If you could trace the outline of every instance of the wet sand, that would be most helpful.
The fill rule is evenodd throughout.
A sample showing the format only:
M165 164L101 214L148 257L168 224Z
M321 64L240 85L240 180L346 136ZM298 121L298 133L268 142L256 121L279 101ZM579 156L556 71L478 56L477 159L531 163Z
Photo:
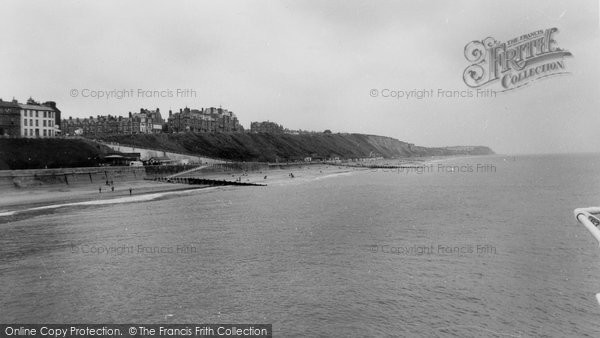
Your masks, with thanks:
M333 175L348 173L366 169L360 168L356 168L339 165L315 164L309 165L287 166L274 166L273 168L249 171L204 171L202 170L189 173L179 177L190 177L216 180L237 181L244 183L250 183L270 185L277 185L316 179Z
M52 185L41 187L10 191L0 195L0 213L10 211L20 210L47 205L111 199L130 196L129 188L132 188L131 195L136 196L152 193L194 189L201 188L205 186L164 183L145 180L136 180L138 181L115 182L114 191L111 191L111 187L106 185L91 184L74 186L72 187ZM98 192L100 187L103 192Z

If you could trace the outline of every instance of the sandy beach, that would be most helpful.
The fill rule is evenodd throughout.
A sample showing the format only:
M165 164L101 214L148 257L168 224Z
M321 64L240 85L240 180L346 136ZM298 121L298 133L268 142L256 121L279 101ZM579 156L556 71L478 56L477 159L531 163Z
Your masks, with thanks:
M73 187L52 185L27 189L15 190L0 195L0 213L4 212L20 210L48 205L80 202L87 201L113 199L123 197L130 196L129 188L131 188L131 196L137 196L152 193L194 189L202 188L204 186L165 183L143 180L136 181L115 182L113 192L110 186L94 184L85 185L81 185ZM99 188L102 189L100 193Z
M27 188L10 190L0 195L0 213L3 213L59 204L115 199L130 196L140 196L149 194L188 190L209 187L205 185L192 185L177 183L158 182L151 180L127 180L114 182L114 191L107 184L89 184L69 185L51 184ZM270 169L251 171L198 171L185 174L179 177L191 177L215 180L236 181L268 185L297 183L322 177L346 173L363 169L323 164L324 165L310 165L292 166L284 168L277 167Z
M11 212L50 205L122 198L123 197L195 189L206 187L201 185L190 185L176 182L172 183L138 179L134 180L114 181L114 192L109 185L96 183L72 185L49 184L34 187L10 190L0 195L0 213ZM206 179L259 184L268 186L279 185L293 185L313 180L348 174L372 169L351 164L300 164L296 165L288 165L274 166L258 170L219 170L201 169L175 176L182 178L202 178ZM458 158L443 158L411 159L403 159L376 161L363 165L405 165L412 166Z
M323 177L351 172L365 169L359 168L354 168L340 165L318 164L310 164L306 165L280 166L274 166L268 169L243 171L242 170L228 171L202 171L192 172L179 177L195 177L215 180L238 181L244 183L249 183L269 185L277 185L316 179Z

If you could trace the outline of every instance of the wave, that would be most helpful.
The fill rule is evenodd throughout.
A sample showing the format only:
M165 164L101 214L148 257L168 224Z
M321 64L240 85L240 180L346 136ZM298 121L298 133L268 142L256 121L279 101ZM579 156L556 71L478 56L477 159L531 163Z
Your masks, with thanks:
M318 180L335 177L351 175L354 172L350 171L346 171L348 172L344 172L329 174L322 176L315 177L314 181L315 180Z

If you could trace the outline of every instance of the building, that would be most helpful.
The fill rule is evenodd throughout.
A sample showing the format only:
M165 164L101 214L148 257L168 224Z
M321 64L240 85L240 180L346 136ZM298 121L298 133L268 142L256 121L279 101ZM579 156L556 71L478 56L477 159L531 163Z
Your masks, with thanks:
M0 100L0 136L5 137L49 138L57 136L60 132L56 124L56 118L60 116L60 111L56 107L56 103L51 101L41 104L30 98L25 105L13 99L10 103ZM17 122L15 113L19 112Z
M161 133L165 131L172 132L218 132L222 133L237 132L243 132L243 128L234 113L222 108L215 108L191 109L187 107L174 114L170 110L167 122L163 118L159 109L151 110L142 108L139 113L129 113L128 117L106 115L79 119L70 117L61 121L61 128L64 135L78 135L92 137L111 135Z
M108 153L104 158L105 163L114 166L130 166L132 162L139 162L141 158L141 153Z
M282 125L276 124L278 123L267 121L263 121L265 122L251 122L251 126L250 131L252 133L264 133L279 134L284 133L284 129Z
M39 104L31 98L27 102L27 104L20 104L21 114L21 136L31 138L33 137L52 138L58 135L59 131L56 125L56 112L55 110L56 104L52 102L55 107Z
M57 107L55 102L53 101L48 101L43 104L43 105L51 108L54 110L55 121L55 125L57 129L57 131L60 131L61 129L61 112Z
M212 107L208 108L196 109L191 109L187 108L180 109L179 113L175 113L169 112L169 116L167 124L167 130L174 133L185 132L195 132L199 133L208 132L220 132L224 133L239 132L243 132L243 129L234 113L225 109Z
M149 124L146 128L149 132L154 133L159 133L163 131L163 126L165 122L161 116L159 108L155 108L157 109L153 111L145 109L140 109L140 116L144 115L147 120Z
M14 100L10 102L4 101L0 98L0 137L4 138L8 137L13 138L21 136L21 120L20 107L18 103Z
M69 119L62 120L61 125L64 135L99 136L126 134L137 134L158 133L162 132L164 122L158 108L153 111L141 108L139 113L133 113L129 112L128 117L107 115L98 115L95 117L91 116L83 119L69 117Z

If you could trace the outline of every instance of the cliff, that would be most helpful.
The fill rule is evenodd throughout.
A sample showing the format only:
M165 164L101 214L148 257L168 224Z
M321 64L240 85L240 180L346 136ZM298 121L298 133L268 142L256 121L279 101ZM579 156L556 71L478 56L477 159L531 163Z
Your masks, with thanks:
M109 148L85 139L34 139L17 138L13 139L0 139L0 170L17 169L32 169L55 168L82 167L93 167L99 165L106 153L114 152Z
M154 134L120 135L101 138L102 140L141 147L239 161L255 161L266 162L302 160L306 157L311 157L315 159L326 159L331 157L348 158L363 158L373 156L381 156L387 158L433 156L474 155L485 155L494 153L490 148L482 146L475 146L436 148L430 148L415 146L390 137L360 134L302 134L298 135L288 134L252 134L248 133L238 134L214 133L181 133L179 134Z

